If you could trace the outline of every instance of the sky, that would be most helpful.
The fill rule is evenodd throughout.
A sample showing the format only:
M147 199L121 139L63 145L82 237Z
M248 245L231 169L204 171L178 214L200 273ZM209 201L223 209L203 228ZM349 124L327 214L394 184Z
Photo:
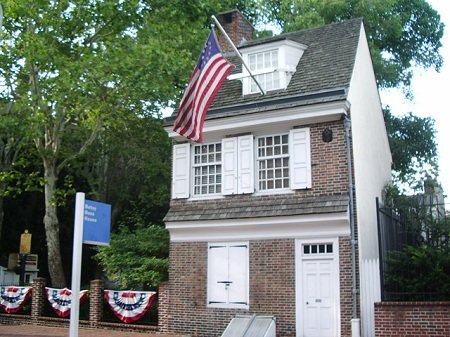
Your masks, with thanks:
M446 0L428 0L428 3L441 15L441 20L445 25L444 36L441 41L443 45L440 50L444 63L439 73L434 70L415 69L411 86L414 99L410 101L404 97L400 90L381 91L380 96L383 105L389 105L393 114L400 115L410 112L419 117L432 117L435 121L436 137L436 141L438 145L439 165L439 181L444 191L444 195L450 196L450 128L450 106L449 100L450 96L450 1ZM450 202L447 198L446 202Z

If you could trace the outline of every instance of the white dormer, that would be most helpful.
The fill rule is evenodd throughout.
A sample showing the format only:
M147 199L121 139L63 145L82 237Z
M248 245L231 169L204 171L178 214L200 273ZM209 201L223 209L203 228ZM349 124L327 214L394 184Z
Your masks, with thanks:
M295 73L297 65L303 53L307 46L293 41L284 39L270 43L241 48L242 56L247 65L265 92L287 88L293 74ZM240 79L243 84L243 95L259 93L260 91L257 85L251 78L247 69L243 66L242 73L230 75L227 79Z

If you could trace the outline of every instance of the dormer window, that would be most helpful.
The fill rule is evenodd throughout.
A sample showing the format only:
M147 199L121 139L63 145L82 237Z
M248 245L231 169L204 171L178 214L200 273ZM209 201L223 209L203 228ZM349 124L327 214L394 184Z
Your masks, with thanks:
M289 40L284 39L278 41L241 48L243 58L258 82L265 92L269 92L275 90L286 89L292 77L296 70L299 61L306 47L305 45ZM242 73L230 75L228 79L233 80L240 79L243 83L243 95L254 94L261 92L256 83L250 76L249 72L243 67Z
M258 53L248 54L248 65L250 69L261 86L265 91L275 90L280 88L281 83L280 78L280 72L276 71L278 68L278 49ZM250 93L259 93L259 89L255 81L250 81L249 86L250 84Z

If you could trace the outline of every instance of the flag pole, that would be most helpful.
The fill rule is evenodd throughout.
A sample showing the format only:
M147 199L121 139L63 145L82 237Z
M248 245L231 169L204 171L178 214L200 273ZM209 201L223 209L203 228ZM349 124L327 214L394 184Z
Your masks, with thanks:
M233 48L236 53L242 62L242 63L248 72L249 72L250 76L257 85L262 95L265 95L265 92L249 68L246 64L241 54L236 47L230 38L214 15L211 15L211 17L221 32L226 38L229 43Z

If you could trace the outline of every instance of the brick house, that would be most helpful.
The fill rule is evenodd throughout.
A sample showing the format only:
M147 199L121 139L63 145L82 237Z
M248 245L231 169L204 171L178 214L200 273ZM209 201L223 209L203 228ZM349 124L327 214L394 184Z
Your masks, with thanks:
M327 336L373 336L373 303L380 299L375 197L382 197L383 186L390 180L391 157L374 73L362 20L357 19L263 39L251 40L252 27L238 11L231 11L218 17L267 93L262 96L234 54L221 42L224 54L236 67L220 91L207 113L202 144L191 143L172 131L174 116L165 119L165 128L173 141L172 200L165 222L171 238L170 247L168 328L172 331L188 333L194 336L220 336L232 318L240 312L275 315L277 336Z

